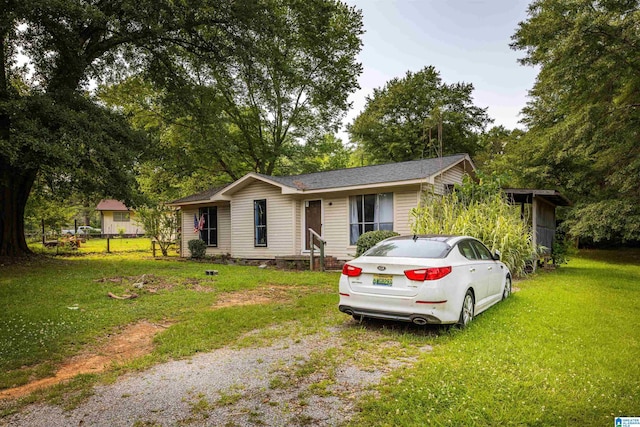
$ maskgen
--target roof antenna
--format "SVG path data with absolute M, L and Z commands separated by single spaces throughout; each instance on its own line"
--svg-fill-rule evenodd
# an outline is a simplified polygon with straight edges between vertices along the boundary
M 417 241 L 418 237 L 417 234 L 414 234 L 412 239 L 413 239 L 414 242 Z

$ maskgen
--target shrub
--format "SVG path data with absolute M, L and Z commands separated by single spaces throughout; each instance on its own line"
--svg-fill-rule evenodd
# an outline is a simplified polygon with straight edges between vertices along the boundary
M 357 246 L 356 257 L 361 255 L 376 244 L 381 241 L 390 237 L 396 236 L 400 235 L 394 231 L 386 230 L 380 230 L 378 231 L 372 231 L 364 233 L 358 238 L 357 242 Z
M 174 209 L 163 204 L 158 205 L 149 207 L 143 206 L 139 207 L 137 212 L 139 220 L 143 226 L 147 235 L 155 240 L 158 244 L 164 257 L 168 255 L 168 249 L 174 242 L 177 236 L 178 220 Z
M 536 257 L 536 250 L 532 244 L 532 230 L 521 218 L 519 209 L 508 203 L 506 196 L 494 179 L 477 184 L 465 176 L 464 184 L 456 187 L 452 193 L 446 195 L 426 194 L 425 203 L 411 211 L 412 221 L 412 232 L 418 234 L 436 234 L 467 235 L 477 238 L 486 244 L 492 251 L 499 250 L 503 261 L 515 276 L 525 275 L 525 265 Z
M 203 240 L 199 239 L 193 239 L 188 242 L 188 248 L 190 252 L 192 258 L 201 259 L 205 257 L 206 253 L 206 244 Z

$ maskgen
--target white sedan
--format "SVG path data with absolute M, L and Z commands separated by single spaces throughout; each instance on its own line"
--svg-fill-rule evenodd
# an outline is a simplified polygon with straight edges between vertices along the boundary
M 464 327 L 478 314 L 510 295 L 512 278 L 508 267 L 500 261 L 499 251 L 492 253 L 483 243 L 473 237 L 432 235 L 428 236 L 407 236 L 393 237 L 380 242 L 362 255 L 344 265 L 339 285 L 340 302 L 339 310 L 358 319 L 368 317 L 412 322 L 419 325 L 432 324 L 458 324 Z

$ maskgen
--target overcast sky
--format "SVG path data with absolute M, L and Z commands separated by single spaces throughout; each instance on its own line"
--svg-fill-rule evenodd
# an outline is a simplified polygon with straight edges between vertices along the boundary
M 528 90 L 532 88 L 537 72 L 533 67 L 520 65 L 516 60 L 524 56 L 524 52 L 510 49 L 509 44 L 519 22 L 527 18 L 526 10 L 530 0 L 343 0 L 348 4 L 362 10 L 365 33 L 362 37 L 363 45 L 359 60 L 363 66 L 363 72 L 359 79 L 361 89 L 349 98 L 354 104 L 343 123 L 350 123 L 364 109 L 365 97 L 394 77 L 403 77 L 408 70 L 417 71 L 428 65 L 433 65 L 447 84 L 458 82 L 472 83 L 474 87 L 473 96 L 477 107 L 488 107 L 488 114 L 494 121 L 493 125 L 503 125 L 510 129 L 523 126 L 518 124 L 520 111 L 526 104 Z M 346 143 L 349 137 L 343 130 L 339 135 Z

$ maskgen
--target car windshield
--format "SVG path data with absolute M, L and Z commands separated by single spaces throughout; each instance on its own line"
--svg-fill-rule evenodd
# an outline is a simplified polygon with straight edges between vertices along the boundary
M 394 257 L 423 258 L 443 258 L 448 252 L 450 248 L 448 244 L 444 242 L 430 239 L 419 239 L 409 239 L 391 240 L 382 242 L 373 247 L 363 254 L 363 256 Z

